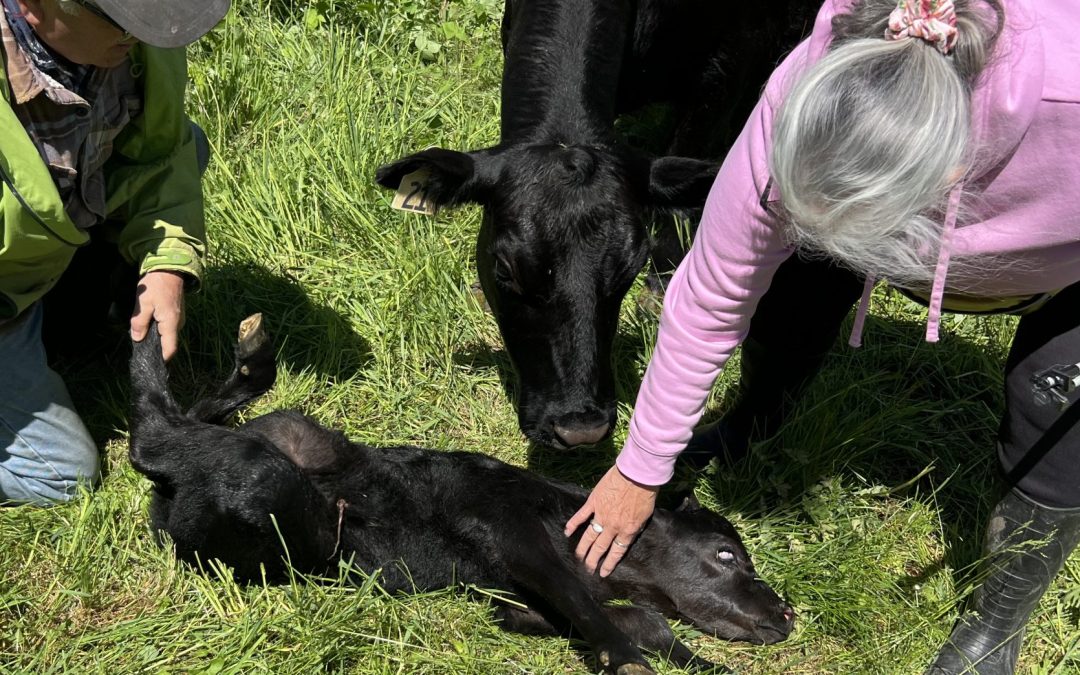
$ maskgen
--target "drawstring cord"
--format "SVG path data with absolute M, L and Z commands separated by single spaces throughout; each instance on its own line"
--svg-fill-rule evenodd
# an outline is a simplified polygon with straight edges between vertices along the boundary
M 869 305 L 871 295 L 877 279 L 871 275 L 867 275 L 864 282 L 864 287 L 851 332 L 848 343 L 852 347 L 857 348 L 861 346 L 861 338 Z
M 927 342 L 935 343 L 939 341 L 939 334 L 941 311 L 948 266 L 951 257 L 953 236 L 955 231 L 963 185 L 959 183 L 950 191 L 941 238 L 939 253 L 930 299 L 926 333 L 925 338 Z M 854 321 L 848 344 L 856 348 L 861 346 L 861 339 L 872 291 L 876 283 L 876 277 L 869 275 L 865 279 L 863 291 Z
M 950 193 L 946 212 L 939 253 L 929 305 L 929 310 L 926 335 L 926 342 L 936 343 L 939 339 L 939 328 L 942 302 L 948 265 L 951 256 L 953 236 L 958 215 L 958 209 L 962 191 L 962 183 L 956 185 Z

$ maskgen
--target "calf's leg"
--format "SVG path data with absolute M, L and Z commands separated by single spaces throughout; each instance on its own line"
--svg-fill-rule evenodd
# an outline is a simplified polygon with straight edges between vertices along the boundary
M 695 655 L 686 645 L 676 638 L 665 618 L 656 611 L 634 606 L 623 606 L 604 606 L 604 612 L 610 621 L 629 637 L 637 646 L 664 656 L 678 667 L 697 671 L 732 672 L 725 668 L 718 671 L 716 665 Z
M 539 596 L 567 619 L 590 646 L 605 672 L 621 675 L 645 675 L 653 672 L 638 648 L 608 617 L 601 606 L 554 549 L 548 532 L 542 527 L 519 526 L 505 532 L 502 554 L 503 560 L 513 580 L 529 592 Z
M 245 318 L 240 324 L 233 371 L 214 396 L 198 401 L 188 412 L 188 417 L 211 424 L 223 424 L 238 410 L 270 389 L 276 380 L 276 366 L 273 346 L 264 328 L 261 312 Z
M 528 607 L 520 607 L 508 605 L 498 605 L 495 610 L 495 619 L 503 630 L 527 635 L 548 636 L 562 635 L 566 631 L 561 631 L 544 617 L 540 612 Z
M 676 638 L 665 618 L 659 612 L 639 607 L 621 606 L 603 606 L 602 611 L 613 625 L 627 635 L 635 645 L 665 657 L 678 667 L 695 671 L 730 672 L 726 667 L 718 670 L 716 665 L 695 655 L 688 647 Z M 566 635 L 570 633 L 568 624 L 561 629 L 552 624 L 542 613 L 530 607 L 499 605 L 495 609 L 496 619 L 503 630 L 529 635 L 548 636 Z
M 133 352 L 129 362 L 133 402 L 130 425 L 129 457 L 134 467 L 142 473 L 155 480 L 166 478 L 172 473 L 183 470 L 183 459 L 176 457 L 175 447 L 184 447 L 184 428 L 192 423 L 184 415 L 169 390 L 167 370 L 161 350 L 161 342 L 157 324 L 152 323 L 146 336 L 141 342 L 132 342 Z

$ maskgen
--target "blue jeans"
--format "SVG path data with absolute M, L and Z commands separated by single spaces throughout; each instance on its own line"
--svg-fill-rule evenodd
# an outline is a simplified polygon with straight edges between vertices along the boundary
M 43 307 L 38 301 L 13 322 L 0 325 L 0 375 L 4 385 L 0 389 L 0 503 L 11 502 L 46 504 L 69 500 L 76 496 L 79 483 L 92 484 L 98 477 L 98 448 L 75 409 L 65 384 L 59 374 L 49 368 L 41 335 Z

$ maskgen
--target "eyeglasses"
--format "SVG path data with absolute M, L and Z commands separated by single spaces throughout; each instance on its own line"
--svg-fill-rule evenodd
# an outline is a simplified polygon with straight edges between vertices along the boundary
M 77 4 L 84 8 L 97 17 L 106 22 L 123 34 L 122 40 L 127 40 L 131 38 L 131 34 L 107 14 L 100 8 L 87 0 L 75 0 Z

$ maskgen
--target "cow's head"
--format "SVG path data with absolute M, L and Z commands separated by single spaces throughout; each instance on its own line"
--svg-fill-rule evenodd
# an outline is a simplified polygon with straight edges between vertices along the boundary
M 401 159 L 376 171 L 378 183 L 395 190 L 404 176 L 422 168 L 428 170 L 428 196 L 442 207 L 471 202 L 484 205 L 483 225 L 477 239 L 476 258 L 479 278 L 519 377 L 519 425 L 529 439 L 548 446 L 567 447 L 598 442 L 608 436 L 615 423 L 615 398 L 611 354 L 621 301 L 646 262 L 651 245 L 646 221 L 653 210 L 701 206 L 719 166 L 714 163 L 678 157 L 650 159 L 619 145 L 569 146 L 553 143 L 498 147 L 466 153 L 434 148 Z

